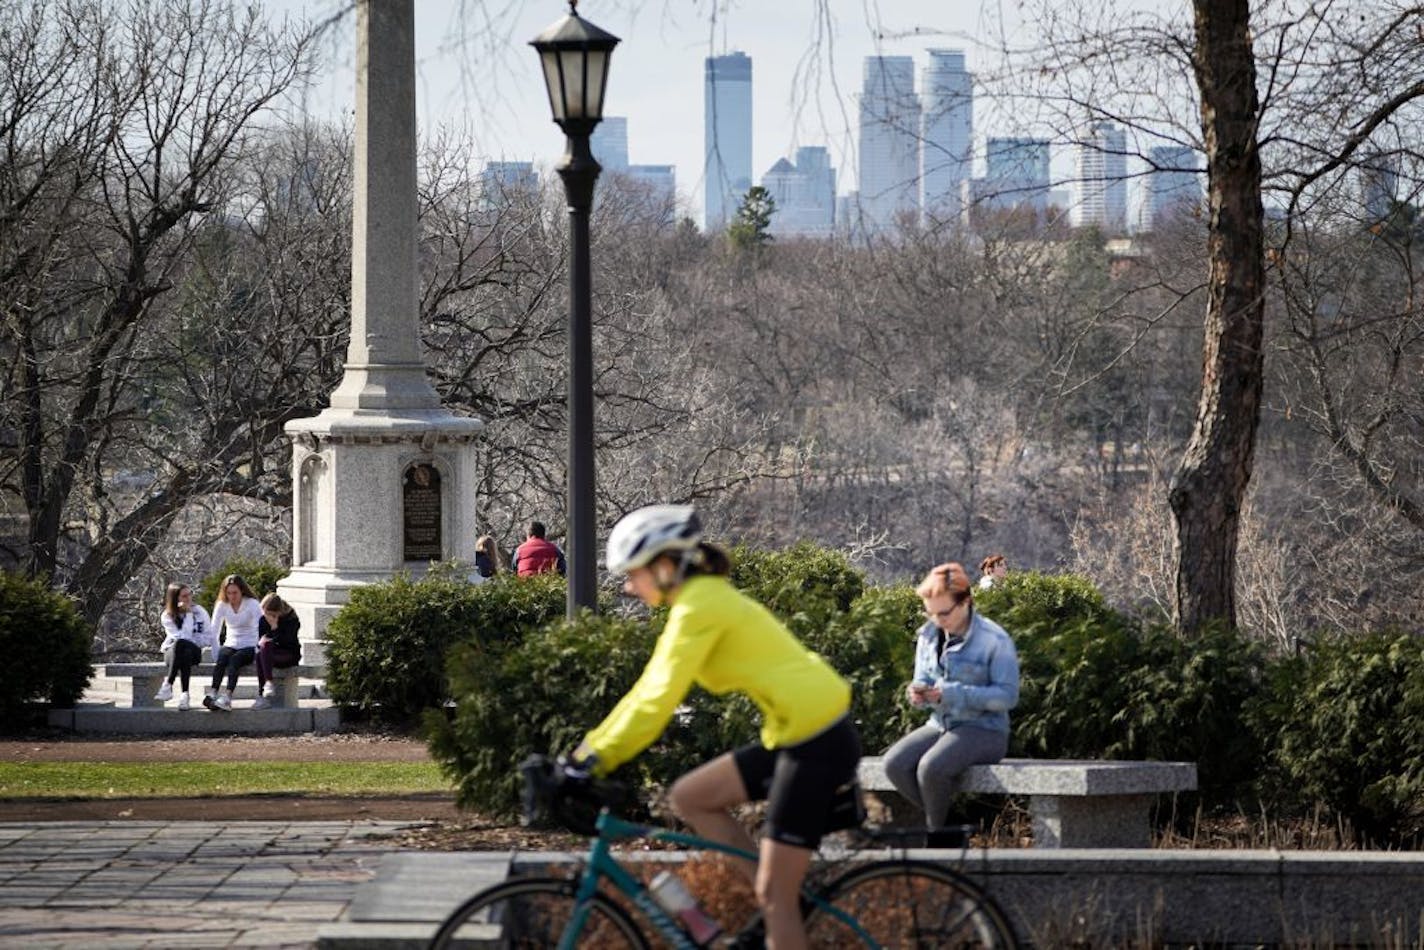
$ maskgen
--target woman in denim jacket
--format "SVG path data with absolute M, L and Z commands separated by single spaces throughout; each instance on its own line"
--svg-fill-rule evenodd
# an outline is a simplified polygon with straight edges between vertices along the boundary
M 886 774 L 900 794 L 923 810 L 932 846 L 958 844 L 942 831 L 959 776 L 971 765 L 996 763 L 1006 755 L 1009 737 L 1008 710 L 1016 705 L 1019 692 L 1019 667 L 1014 644 L 1002 627 L 974 611 L 971 582 L 960 563 L 947 563 L 930 570 L 917 589 L 928 619 L 917 633 L 914 679 L 906 688 L 911 705 L 931 711 L 930 721 L 897 741 L 884 756 Z

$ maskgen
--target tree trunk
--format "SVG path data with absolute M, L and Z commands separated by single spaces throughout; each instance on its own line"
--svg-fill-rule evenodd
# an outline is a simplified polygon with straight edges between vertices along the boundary
M 1176 624 L 1186 634 L 1212 621 L 1236 622 L 1234 589 L 1241 506 L 1251 478 L 1263 383 L 1264 256 L 1260 158 L 1257 143 L 1258 102 L 1247 0 L 1194 0 L 1195 28 L 1194 68 L 1201 96 L 1201 115 L 1209 180 L 1208 299 L 1205 321 L 1201 394 L 1193 433 L 1169 495 L 1177 526 Z

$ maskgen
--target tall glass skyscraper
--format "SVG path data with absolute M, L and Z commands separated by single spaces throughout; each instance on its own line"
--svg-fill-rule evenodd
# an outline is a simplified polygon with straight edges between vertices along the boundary
M 965 69 L 965 54 L 962 50 L 930 49 L 930 61 L 921 72 L 921 96 L 923 105 L 920 148 L 919 203 L 923 218 L 928 222 L 953 220 L 959 218 L 962 183 L 971 178 L 973 155 L 973 76 Z
M 593 155 L 605 172 L 625 172 L 629 165 L 627 126 L 627 118 L 619 116 L 605 116 L 595 128 L 590 138 L 590 147 Z
M 1148 230 L 1161 226 L 1173 216 L 1199 207 L 1203 198 L 1198 156 L 1194 149 L 1186 146 L 1171 145 L 1153 147 L 1147 152 L 1152 168 L 1146 180 L 1146 196 L 1142 225 Z
M 1370 148 L 1361 150 L 1359 169 L 1361 200 L 1367 223 L 1373 224 L 1385 220 L 1396 211 L 1399 199 L 1400 155 L 1386 153 Z
M 1125 234 L 1127 221 L 1126 138 L 1124 130 L 1109 122 L 1096 122 L 1091 126 L 1089 136 L 1078 146 L 1077 165 L 1077 181 L 1078 195 L 1071 218 L 1075 227 L 1096 226 L 1109 235 Z
M 752 65 L 750 57 L 740 51 L 721 56 L 708 57 L 705 62 L 704 129 L 704 169 L 705 209 L 704 225 L 707 231 L 721 230 L 735 214 L 742 198 L 752 186 Z
M 871 56 L 864 59 L 863 83 L 859 109 L 859 221 L 868 231 L 889 228 L 899 213 L 917 209 L 919 204 L 921 109 L 914 90 L 914 64 L 910 56 Z
M 992 137 L 987 140 L 986 155 L 986 176 L 983 188 L 984 202 L 993 209 L 999 210 L 1026 207 L 1041 213 L 1047 210 L 1050 181 L 1050 144 L 1048 140 L 1018 137 Z

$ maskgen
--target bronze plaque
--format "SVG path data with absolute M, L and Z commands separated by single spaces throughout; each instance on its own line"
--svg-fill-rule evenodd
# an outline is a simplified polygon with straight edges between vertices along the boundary
M 432 464 L 420 463 L 407 468 L 403 483 L 404 561 L 439 560 L 443 557 L 441 538 L 442 504 L 440 473 Z

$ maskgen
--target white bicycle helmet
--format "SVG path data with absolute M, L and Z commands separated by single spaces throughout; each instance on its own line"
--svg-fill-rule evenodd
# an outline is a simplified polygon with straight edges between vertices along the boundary
M 693 507 L 684 505 L 651 505 L 636 510 L 626 515 L 615 525 L 608 539 L 606 563 L 610 572 L 621 573 L 646 565 L 661 553 L 688 551 L 697 548 L 702 536 L 700 521 Z

